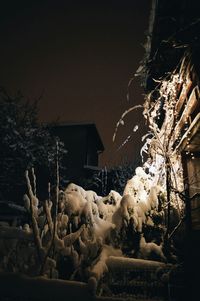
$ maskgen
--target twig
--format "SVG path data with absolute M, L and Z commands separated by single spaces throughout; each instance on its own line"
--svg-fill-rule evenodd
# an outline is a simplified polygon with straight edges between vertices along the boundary
M 177 225 L 169 235 L 168 237 L 169 241 L 171 238 L 177 230 L 181 225 L 184 220 L 185 220 L 185 216 L 183 216 L 180 220 L 178 224 Z
M 58 151 L 58 141 L 56 141 L 56 190 L 55 209 L 53 218 L 53 222 L 52 219 L 51 214 L 50 212 L 48 204 L 47 206 L 47 201 L 45 201 L 45 207 L 47 218 L 48 223 L 50 231 L 50 232 L 52 235 L 51 242 L 49 247 L 47 251 L 41 266 L 40 273 L 41 276 L 44 272 L 44 270 L 47 259 L 49 256 L 52 249 L 53 247 L 53 253 L 52 258 L 54 258 L 55 246 L 55 240 L 57 229 L 57 217 L 58 207 L 59 189 L 59 170 Z M 50 185 L 49 187 L 49 192 L 50 190 Z
M 33 192 L 36 197 L 37 188 L 36 190 L 36 176 L 34 170 L 34 168 L 32 168 L 31 170 L 32 172 L 33 182 L 33 186 L 34 190 L 33 188 L 34 191 Z
M 53 223 L 51 213 L 51 207 L 52 203 L 49 203 L 49 205 L 47 200 L 45 200 L 44 205 L 44 209 L 46 216 L 49 229 L 51 236 L 53 235 Z
M 56 194 L 55 205 L 55 209 L 53 219 L 53 236 L 52 241 L 53 239 L 53 244 L 54 246 L 55 237 L 57 230 L 57 218 L 58 208 L 59 192 L 59 161 L 58 152 L 59 150 L 58 141 L 56 141 Z M 53 252 L 54 254 L 54 251 Z
M 29 200 L 30 202 L 30 208 L 31 218 L 33 230 L 34 239 L 38 255 L 38 258 L 40 262 L 42 261 L 42 257 L 41 252 L 43 248 L 42 249 L 42 245 L 39 233 L 38 225 L 36 219 L 34 215 L 33 204 L 33 200 L 34 196 L 31 185 L 28 173 L 28 170 L 26 170 L 25 174 L 28 190 L 30 198 Z M 27 198 L 29 198 L 28 195 Z

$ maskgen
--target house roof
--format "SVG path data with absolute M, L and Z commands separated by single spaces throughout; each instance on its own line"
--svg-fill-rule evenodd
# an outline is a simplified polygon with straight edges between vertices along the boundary
M 82 122 L 77 123 L 69 122 L 60 122 L 52 127 L 57 128 L 63 127 L 68 128 L 80 127 L 85 128 L 86 128 L 89 133 L 95 137 L 97 145 L 97 149 L 99 152 L 103 152 L 104 150 L 104 146 L 98 131 L 96 126 L 95 123 L 89 122 L 88 123 Z
M 199 1 L 193 0 L 175 0 L 171 1 L 165 0 L 152 0 L 152 8 L 149 23 L 146 46 L 146 53 L 143 61 L 138 73 L 143 79 L 143 84 L 147 91 L 151 90 L 155 84 L 153 79 L 158 79 L 161 77 L 165 76 L 170 72 L 175 69 L 184 53 L 188 48 L 191 52 L 198 50 L 199 54 L 200 40 L 200 32 Z

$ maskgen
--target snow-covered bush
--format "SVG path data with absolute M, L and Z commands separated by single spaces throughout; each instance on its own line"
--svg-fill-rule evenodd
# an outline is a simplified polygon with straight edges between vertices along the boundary
M 161 188 L 152 184 L 148 175 L 142 168 L 138 168 L 133 178 L 128 181 L 122 196 L 117 191 L 111 190 L 107 196 L 99 196 L 93 191 L 88 191 L 72 182 L 63 190 L 59 190 L 43 203 L 38 199 L 35 188 L 36 178 L 33 168 L 31 174 L 26 171 L 27 193 L 24 197 L 24 205 L 29 216 L 29 223 L 23 224 L 20 228 L 4 226 L 0 226 L 0 242 L 1 246 L 0 269 L 19 272 L 32 276 L 41 274 L 49 277 L 79 280 L 86 281 L 92 276 L 99 280 L 107 270 L 106 262 L 109 256 L 131 256 L 137 258 L 165 261 L 169 259 L 164 249 L 165 219 L 166 214 L 164 206 L 159 206 L 160 196 L 163 192 Z

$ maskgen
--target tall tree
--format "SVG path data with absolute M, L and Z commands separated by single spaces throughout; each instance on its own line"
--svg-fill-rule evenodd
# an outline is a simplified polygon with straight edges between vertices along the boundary
M 54 181 L 53 176 L 55 166 L 56 150 L 56 141 L 59 141 L 59 156 L 61 161 L 66 152 L 63 143 L 56 137 L 51 135 L 47 128 L 39 124 L 37 117 L 38 110 L 37 107 L 37 102 L 31 103 L 25 100 L 21 93 L 17 93 L 14 97 L 8 94 L 5 89 L 1 88 L 0 91 L 0 199 L 11 201 L 20 201 L 25 190 L 25 170 L 34 167 L 40 176 L 44 185 L 49 181 Z M 43 187 L 43 189 L 47 191 L 47 187 Z

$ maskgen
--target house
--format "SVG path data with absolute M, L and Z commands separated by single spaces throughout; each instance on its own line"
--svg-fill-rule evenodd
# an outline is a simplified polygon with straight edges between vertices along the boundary
M 180 225 L 185 222 L 185 267 L 187 267 L 187 275 L 186 279 L 190 286 L 190 294 L 191 300 L 197 288 L 197 279 L 194 277 L 200 266 L 200 260 L 199 256 L 200 252 L 200 81 L 200 29 L 199 6 L 198 1 L 176 0 L 172 1 L 158 0 L 152 1 L 152 8 L 150 20 L 149 32 L 147 37 L 146 54 L 141 66 L 138 70 L 138 74 L 142 79 L 142 83 L 146 92 L 146 97 L 144 115 L 148 122 L 152 134 L 149 144 L 150 167 L 153 166 L 157 173 L 157 181 L 160 181 L 167 193 L 167 200 L 168 216 L 167 223 L 169 228 L 171 220 L 171 208 L 176 207 L 180 213 Z
M 155 113 L 154 121 L 160 129 L 159 135 L 161 140 L 167 135 L 168 145 L 168 153 L 170 149 L 173 155 L 177 154 L 181 157 L 182 175 L 183 189 L 188 197 L 186 200 L 188 222 L 188 226 L 194 230 L 200 230 L 200 212 L 198 208 L 200 205 L 200 199 L 198 195 L 200 192 L 200 90 L 199 78 L 200 80 L 200 64 L 199 60 L 200 48 L 200 22 L 198 14 L 198 5 L 197 1 L 182 1 L 176 0 L 172 2 L 160 0 L 152 2 L 152 8 L 149 32 L 146 49 L 146 57 L 144 62 L 143 75 L 143 83 L 146 93 L 150 95 L 150 102 L 155 104 L 154 111 L 151 106 L 151 110 Z
M 80 179 L 86 177 L 90 176 L 93 171 L 101 169 L 98 167 L 99 159 L 99 155 L 103 152 L 104 148 L 101 138 L 96 127 L 94 123 L 61 123 L 56 125 L 51 128 L 52 133 L 60 138 L 64 143 L 67 153 L 64 158 L 63 164 L 66 169 L 66 176 L 69 181 L 73 181 L 78 183 Z

